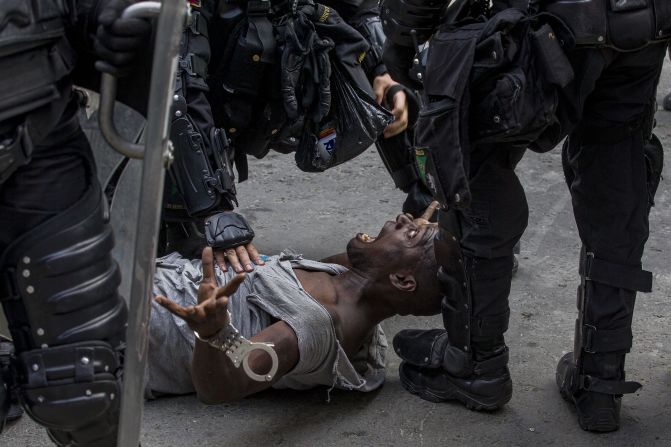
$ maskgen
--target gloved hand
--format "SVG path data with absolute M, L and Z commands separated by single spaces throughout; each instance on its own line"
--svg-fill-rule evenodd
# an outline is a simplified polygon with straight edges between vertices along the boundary
M 283 29 L 283 35 L 285 42 L 284 48 L 281 57 L 281 89 L 285 111 L 289 119 L 295 120 L 302 111 L 299 109 L 300 91 L 297 90 L 301 81 L 301 76 L 307 55 L 310 47 L 315 37 L 314 30 L 304 29 L 298 24 L 296 20 L 290 18 Z
M 100 59 L 94 64 L 97 70 L 119 77 L 128 75 L 132 70 L 139 48 L 147 44 L 152 28 L 151 22 L 147 19 L 137 18 L 130 18 L 122 19 L 121 15 L 124 9 L 136 1 L 130 0 L 107 0 L 98 18 L 98 26 L 95 43 L 95 50 Z
M 223 271 L 227 271 L 229 263 L 235 272 L 240 273 L 244 271 L 253 272 L 253 264 L 264 265 L 263 260 L 252 242 L 255 234 L 244 217 L 236 212 L 225 211 L 209 217 L 205 225 L 205 233 L 207 244 L 213 248 L 216 261 Z
M 307 3 L 298 7 L 296 15 L 290 18 L 282 29 L 283 38 L 285 43 L 281 59 L 281 88 L 286 113 L 291 120 L 295 120 L 301 115 L 305 114 L 315 122 L 321 121 L 329 111 L 331 102 L 330 81 L 331 68 L 329 54 L 334 45 L 331 39 L 321 37 L 317 34 L 313 23 L 323 6 Z
M 304 73 L 303 78 L 304 86 L 303 105 L 309 112 L 313 122 L 318 123 L 328 114 L 331 104 L 331 87 L 330 83 L 331 69 L 331 64 L 329 56 L 329 52 L 334 46 L 333 42 L 328 38 L 322 39 L 317 37 L 314 40 L 311 53 L 307 59 L 303 69 Z

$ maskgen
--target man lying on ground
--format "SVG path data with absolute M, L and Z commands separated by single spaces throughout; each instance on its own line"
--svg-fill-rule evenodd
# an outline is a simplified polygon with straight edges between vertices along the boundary
M 149 368 L 147 387 L 148 398 L 163 393 L 180 394 L 196 391 L 200 401 L 214 403 L 236 400 L 270 387 L 304 389 L 319 385 L 370 392 L 384 382 L 387 343 L 379 323 L 396 314 L 432 315 L 440 312 L 441 295 L 436 278 L 437 269 L 433 246 L 436 226 L 420 219 L 414 221 L 404 214 L 395 220 L 386 222 L 376 239 L 360 233 L 347 244 L 346 261 L 339 264 L 311 261 L 286 253 L 269 258 L 264 265 L 244 275 L 214 269 L 211 248 L 204 249 L 202 260 L 187 260 L 174 253 L 158 260 L 154 291 L 155 297 L 150 324 Z M 236 368 L 225 353 L 195 339 L 194 330 L 204 339 L 212 337 L 228 325 L 228 310 L 233 324 L 250 341 L 272 343 L 279 359 L 279 368 L 272 382 L 259 382 L 249 379 L 242 368 Z M 270 369 L 272 359 L 266 353 L 255 351 L 250 354 L 249 366 L 261 375 Z

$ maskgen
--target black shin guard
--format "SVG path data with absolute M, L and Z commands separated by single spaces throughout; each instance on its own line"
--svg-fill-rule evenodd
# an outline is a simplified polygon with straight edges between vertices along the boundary
M 442 304 L 442 312 L 444 325 L 448 333 L 449 343 L 445 350 L 443 368 L 455 377 L 466 377 L 506 367 L 508 359 L 508 352 L 503 335 L 507 329 L 509 320 L 508 297 L 510 286 L 512 258 L 488 259 L 464 256 L 459 251 L 457 239 L 445 227 L 446 221 L 442 220 L 440 236 L 436 239 L 436 257 L 441 265 L 438 276 L 444 296 Z
M 459 401 L 469 409 L 491 411 L 502 407 L 511 399 L 513 387 L 508 368 L 508 350 L 505 345 L 503 335 L 507 328 L 509 315 L 507 298 L 509 294 L 512 257 L 504 259 L 490 259 L 462 256 L 458 239 L 455 234 L 459 234 L 457 222 L 442 214 L 439 218 L 440 231 L 435 241 L 436 258 L 440 266 L 438 277 L 444 297 L 442 303 L 442 313 L 445 330 L 407 330 L 399 332 L 394 338 L 394 350 L 404 360 L 399 369 L 400 380 L 406 390 L 432 402 Z
M 603 432 L 618 430 L 620 405 L 622 395 L 636 392 L 641 386 L 638 382 L 625 381 L 624 360 L 632 345 L 631 321 L 637 291 L 649 292 L 651 288 L 651 274 L 637 267 L 621 265 L 605 261 L 583 247 L 581 254 L 580 270 L 581 280 L 577 296 L 578 316 L 576 320 L 574 350 L 562 357 L 557 368 L 557 384 L 563 397 L 576 405 L 580 426 L 585 430 Z M 603 308 L 605 303 L 611 304 L 607 310 Z
M 23 405 L 32 418 L 47 428 L 52 439 L 59 445 L 115 446 L 120 392 L 120 350 L 123 345 L 127 312 L 125 302 L 117 293 L 120 278 L 117 264 L 112 258 L 113 236 L 99 186 L 96 182 L 76 204 L 25 234 L 8 247 L 0 260 L 3 275 L 0 279 L 0 294 L 17 350 L 16 373 Z

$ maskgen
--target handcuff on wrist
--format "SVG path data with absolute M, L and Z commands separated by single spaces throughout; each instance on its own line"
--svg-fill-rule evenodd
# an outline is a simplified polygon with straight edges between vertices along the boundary
M 212 347 L 225 353 L 238 369 L 242 363 L 244 371 L 250 379 L 261 382 L 269 382 L 273 380 L 278 368 L 278 358 L 272 343 L 252 342 L 243 337 L 237 329 L 233 326 L 230 311 L 228 311 L 229 323 L 227 327 L 223 328 L 214 335 L 206 338 L 200 336 L 197 331 L 193 331 L 196 338 Z M 266 352 L 272 359 L 272 365 L 270 371 L 265 374 L 261 375 L 254 372 L 249 365 L 249 356 L 253 350 L 261 350 Z

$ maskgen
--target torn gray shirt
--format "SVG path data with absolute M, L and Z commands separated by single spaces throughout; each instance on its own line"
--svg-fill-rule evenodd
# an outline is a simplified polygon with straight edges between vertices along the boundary
M 296 333 L 300 358 L 296 366 L 272 386 L 277 388 L 306 389 L 321 385 L 351 390 L 370 391 L 379 387 L 384 382 L 387 341 L 381 327 L 377 325 L 369 338 L 355 356 L 348 358 L 338 341 L 332 319 L 326 308 L 305 291 L 294 273 L 293 268 L 327 272 L 335 276 L 347 270 L 343 266 L 307 260 L 286 250 L 278 256 L 266 257 L 265 265 L 255 267 L 253 272 L 247 273 L 244 281 L 229 301 L 232 323 L 248 339 L 277 320 L 285 321 Z M 146 379 L 146 397 L 152 398 L 160 394 L 182 394 L 194 392 L 190 371 L 191 357 L 196 337 L 184 321 L 152 301 L 149 335 L 148 368 Z M 177 252 L 157 259 L 153 294 L 165 296 L 183 306 L 195 305 L 197 301 L 197 289 L 202 276 L 202 261 L 184 259 Z M 231 270 L 224 272 L 217 267 L 215 271 L 219 285 L 223 285 L 236 274 Z

